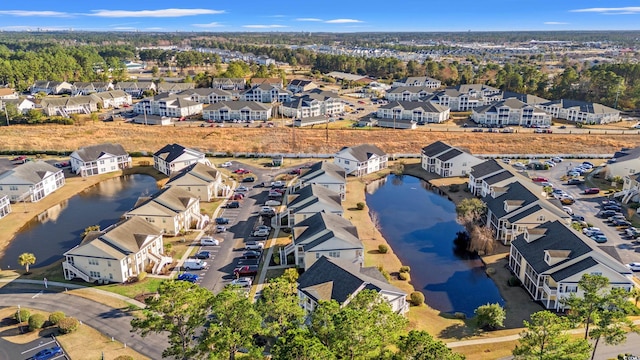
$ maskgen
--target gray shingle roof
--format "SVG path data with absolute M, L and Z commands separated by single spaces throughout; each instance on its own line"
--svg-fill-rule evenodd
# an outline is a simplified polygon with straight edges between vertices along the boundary
M 104 154 L 110 154 L 118 156 L 128 155 L 122 145 L 118 144 L 108 143 L 100 144 L 86 146 L 81 148 L 75 151 L 75 152 L 82 161 L 87 162 L 95 161 Z
M 53 173 L 53 174 L 63 171 L 43 161 L 35 161 L 37 162 L 30 161 L 15 167 L 0 174 L 0 184 L 7 185 L 14 185 L 27 184 L 31 185 L 36 184 L 42 181 L 47 173 Z
M 399 86 L 391 89 L 386 92 L 389 93 L 396 93 L 401 94 L 405 92 L 414 93 L 418 93 L 422 92 L 431 93 L 432 89 L 424 86 Z
M 196 94 L 200 96 L 209 96 L 213 94 L 213 95 L 224 96 L 232 96 L 231 92 L 222 89 L 216 88 L 196 88 L 194 89 L 188 89 L 178 93 L 178 95 L 183 96 L 190 96 L 194 94 Z
M 533 95 L 528 94 L 524 94 L 513 92 L 512 92 L 507 91 L 503 92 L 503 99 L 514 98 L 531 105 L 544 103 L 549 102 L 549 100 Z
M 528 243 L 524 238 L 524 234 L 518 236 L 512 243 L 512 244 L 522 255 L 533 269 L 539 274 L 544 272 L 569 260 L 577 258 L 593 250 L 572 230 L 558 221 L 541 224 L 536 228 L 547 229 L 545 234 L 540 238 Z M 545 251 L 549 250 L 566 250 L 571 251 L 566 259 L 561 261 L 551 266 L 545 262 Z
M 472 167 L 470 173 L 477 179 L 493 173 L 505 169 L 494 159 L 490 159 Z
M 41 104 L 42 108 L 51 107 L 57 107 L 70 106 L 85 105 L 99 102 L 95 97 L 91 95 L 86 96 L 64 97 L 46 97 L 42 99 Z
M 540 199 L 517 180 L 505 186 L 508 190 L 504 193 L 494 198 L 489 194 L 481 199 L 487 204 L 488 209 L 499 218 L 500 218 L 507 214 L 507 211 L 505 210 L 504 201 L 511 200 L 515 200 L 522 201 L 521 207 L 526 206 Z
M 588 257 L 576 263 L 552 273 L 551 277 L 557 282 L 561 281 L 569 277 L 579 273 L 594 266 L 599 263 L 591 257 Z
M 392 101 L 379 108 L 382 109 L 392 109 L 400 106 L 404 110 L 410 110 L 421 109 L 426 112 L 433 113 L 441 113 L 449 109 L 447 107 L 429 102 L 415 101 Z
M 618 113 L 620 111 L 615 109 L 596 103 L 574 100 L 564 99 L 557 100 L 549 101 L 540 105 L 547 106 L 558 105 L 562 108 L 568 109 L 571 108 L 579 108 L 580 112 L 598 114 Z
M 298 278 L 298 289 L 316 301 L 323 300 L 334 300 L 341 304 L 348 300 L 351 295 L 354 295 L 363 288 L 371 289 L 379 292 L 383 290 L 401 294 L 405 294 L 403 291 L 388 283 L 376 268 L 364 268 L 346 261 L 322 256 L 307 270 Z
M 320 185 L 312 184 L 296 191 L 293 195 L 297 197 L 287 204 L 288 208 L 296 210 L 295 209 L 299 207 L 303 208 L 306 207 L 312 203 L 318 202 L 322 202 L 337 209 L 342 209 L 340 195 L 334 191 L 326 188 Z M 310 197 L 314 201 L 309 202 Z
M 154 153 L 154 156 L 161 158 L 167 162 L 171 162 L 180 156 L 188 149 L 180 145 L 175 143 L 173 144 L 167 144 L 161 149 Z M 189 150 L 196 151 L 191 149 Z
M 252 101 L 245 101 L 242 100 L 238 101 L 224 101 L 208 105 L 203 110 L 219 110 L 225 108 L 234 111 L 238 111 L 244 108 L 248 108 L 254 111 L 267 111 L 272 106 L 265 104 L 261 103 Z
M 449 149 L 453 148 L 452 146 L 441 141 L 437 141 L 433 143 L 424 147 L 423 146 L 422 153 L 425 155 L 429 157 L 433 157 Z
M 348 220 L 338 215 L 329 213 L 317 213 L 294 226 L 295 246 L 303 246 L 305 251 L 309 251 L 335 237 L 347 244 L 343 249 L 359 249 L 364 247 L 358 236 L 356 227 Z
M 514 177 L 514 176 L 510 171 L 506 170 L 503 171 L 498 173 L 494 175 L 488 177 L 482 180 L 485 182 L 489 185 L 492 185 L 498 182 Z
M 525 210 L 513 215 L 509 217 L 507 217 L 507 220 L 512 223 L 514 223 L 534 213 L 543 209 L 541 205 L 535 205 Z
M 369 160 L 373 155 L 381 156 L 385 156 L 386 154 L 385 152 L 375 145 L 371 144 L 362 144 L 357 146 L 349 147 L 345 147 L 341 149 L 341 151 L 347 149 L 352 156 L 359 162 L 365 162 Z
M 316 178 L 325 174 L 326 174 L 344 182 L 346 182 L 345 178 L 346 174 L 345 170 L 341 167 L 331 162 L 321 161 L 316 163 L 312 164 L 308 171 L 302 175 L 299 179 L 304 183 L 311 182 Z
M 637 148 L 626 149 L 626 148 L 619 151 L 614 154 L 613 158 L 615 158 L 617 162 L 621 162 L 629 160 L 637 160 L 640 156 L 640 147 L 635 147 Z
M 438 156 L 436 157 L 443 162 L 445 162 L 454 158 L 463 153 L 464 152 L 460 150 L 455 148 L 453 148 Z

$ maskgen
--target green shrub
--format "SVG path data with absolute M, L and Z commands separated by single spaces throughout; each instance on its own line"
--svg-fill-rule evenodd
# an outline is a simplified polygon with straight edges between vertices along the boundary
M 16 311 L 16 312 L 14 315 L 14 319 L 18 322 L 23 321 L 21 322 L 26 322 L 28 321 L 31 314 L 30 313 L 27 309 L 22 309 L 24 308 L 21 309 Z
M 382 266 L 378 266 L 378 269 L 383 276 L 384 276 L 387 281 L 389 281 L 391 280 L 391 276 L 390 275 Z
M 53 325 L 57 325 L 60 320 L 66 317 L 66 315 L 61 311 L 57 311 L 52 313 L 49 315 L 49 322 Z
M 405 281 L 409 279 L 409 273 L 405 272 L 400 272 L 398 275 L 398 279 L 401 280 Z
M 143 271 L 144 272 L 142 272 L 137 275 L 137 279 L 139 282 L 144 280 L 146 278 L 147 274 L 147 273 Z
M 378 247 L 379 254 L 380 253 L 385 254 L 387 253 L 389 249 L 387 245 L 383 244 L 380 244 Z
M 62 334 L 66 334 L 71 333 L 77 330 L 79 326 L 79 321 L 76 319 L 72 317 L 66 317 L 64 318 L 59 320 L 58 325 L 59 330 Z
M 455 312 L 454 314 L 454 318 L 457 319 L 462 320 L 466 319 L 466 315 L 463 313 L 459 312 Z
M 31 316 L 30 316 L 28 321 L 29 329 L 30 331 L 34 331 L 42 328 L 46 320 L 47 320 L 45 316 L 41 314 L 35 314 Z
M 496 272 L 495 268 L 487 268 L 485 271 L 486 274 L 490 276 L 495 274 Z
M 365 206 L 365 203 L 361 202 L 358 202 L 356 205 L 357 210 L 363 210 Z
M 410 272 L 410 267 L 408 266 L 401 266 L 400 270 L 398 271 L 401 273 L 406 273 Z
M 460 185 L 458 184 L 453 184 L 449 185 L 449 191 L 452 192 L 458 192 L 460 189 Z
M 421 306 L 424 302 L 425 299 L 424 294 L 418 291 L 415 291 L 410 294 L 410 301 L 412 305 L 417 306 Z

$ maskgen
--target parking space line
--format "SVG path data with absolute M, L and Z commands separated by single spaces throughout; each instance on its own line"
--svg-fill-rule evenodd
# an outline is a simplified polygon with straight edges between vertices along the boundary
M 55 340 L 51 340 L 50 342 L 44 343 L 32 348 L 22 352 L 21 354 L 24 354 L 35 350 L 53 343 L 57 343 L 56 342 Z

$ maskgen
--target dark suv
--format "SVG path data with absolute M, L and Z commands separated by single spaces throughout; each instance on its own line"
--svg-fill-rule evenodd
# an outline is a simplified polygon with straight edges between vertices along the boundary
M 238 208 L 240 207 L 240 203 L 237 201 L 232 201 L 227 204 L 227 208 Z

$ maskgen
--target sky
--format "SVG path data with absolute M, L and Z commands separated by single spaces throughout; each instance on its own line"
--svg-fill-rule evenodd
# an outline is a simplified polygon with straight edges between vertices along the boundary
M 423 0 L 384 1 L 380 0 L 261 1 L 255 0 L 197 0 L 185 1 L 149 0 L 127 1 L 116 0 L 99 2 L 72 0 L 53 1 L 32 0 L 28 1 L 0 1 L 0 31 L 43 30 L 132 31 L 149 31 L 270 32 L 368 32 L 407 31 L 505 31 L 528 30 L 640 30 L 640 0 L 459 0 L 455 1 Z

